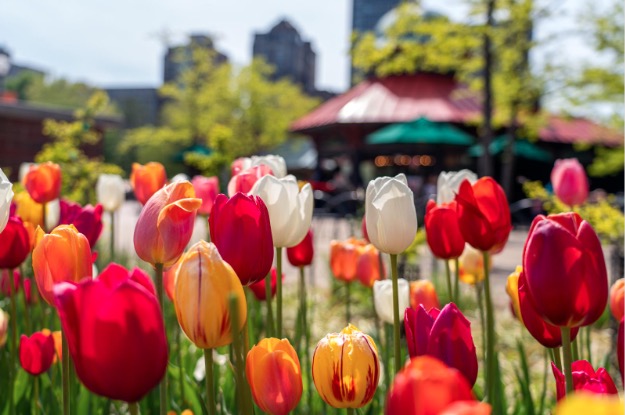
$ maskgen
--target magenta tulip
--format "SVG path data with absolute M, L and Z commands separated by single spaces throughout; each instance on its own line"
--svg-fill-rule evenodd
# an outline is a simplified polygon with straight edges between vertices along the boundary
M 256 182 L 262 177 L 266 175 L 273 175 L 271 168 L 263 164 L 262 165 L 251 167 L 244 170 L 233 176 L 229 182 L 227 188 L 228 196 L 232 197 L 238 192 L 248 194 Z
M 573 390 L 578 391 L 582 391 L 595 394 L 617 394 L 618 392 L 614 383 L 608 372 L 603 368 L 599 368 L 596 372 L 588 361 L 583 360 L 579 360 L 572 363 Z M 557 399 L 559 400 L 565 396 L 565 376 L 552 362 L 552 369 L 556 382 Z
M 551 173 L 551 181 L 555 195 L 565 204 L 571 206 L 583 204 L 587 199 L 589 191 L 589 183 L 584 169 L 577 159 L 572 158 L 570 159 L 560 159 L 556 161 Z
M 79 232 L 86 236 L 89 242 L 91 249 L 93 249 L 102 232 L 103 226 L 102 220 L 103 208 L 100 203 L 95 206 L 89 205 L 82 207 L 77 203 L 65 200 L 60 200 L 60 217 L 59 224 L 73 224 Z

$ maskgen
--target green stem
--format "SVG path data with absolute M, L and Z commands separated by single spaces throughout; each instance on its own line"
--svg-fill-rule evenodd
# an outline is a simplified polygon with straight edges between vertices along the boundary
M 461 303 L 460 305 L 461 300 L 459 284 L 459 258 L 455 258 L 454 260 L 455 266 L 455 275 L 454 284 L 455 302 L 459 309 L 460 307 L 461 309 Z
M 352 408 L 346 408 L 346 414 L 349 415 L 355 415 L 355 410 Z
M 179 369 L 179 382 L 181 405 L 186 405 L 186 399 L 184 389 L 184 372 L 182 364 L 182 338 L 181 334 L 182 330 L 179 326 L 176 331 L 177 356 L 177 362 Z
M 211 241 L 210 226 L 209 219 L 209 215 L 204 216 L 202 217 L 205 218 L 205 222 L 207 227 L 207 232 L 206 241 L 210 243 Z
M 47 207 L 47 203 L 44 202 L 42 205 L 43 219 L 43 231 L 46 233 L 48 233 L 47 225 L 46 221 Z
M 130 415 L 139 415 L 139 406 L 137 402 L 132 402 L 134 403 L 128 403 L 128 406 Z
M 238 297 L 234 294 L 230 294 L 229 299 L 230 325 L 231 334 L 233 342 L 231 347 L 233 351 L 234 362 L 236 374 L 236 384 L 237 400 L 241 403 L 242 411 L 241 413 L 245 415 L 251 415 L 252 408 L 251 404 L 248 400 L 248 394 L 246 390 L 247 383 L 245 377 L 245 361 L 242 352 L 243 347 L 240 332 L 238 328 L 240 319 L 238 305 Z
M 155 284 L 157 293 L 157 297 L 162 310 L 163 324 L 165 324 L 164 313 L 164 301 L 163 278 L 163 264 L 158 264 L 158 262 L 155 266 Z M 166 372 L 159 386 L 159 402 L 160 406 L 159 410 L 160 415 L 167 415 L 167 374 Z
M 592 326 L 588 326 L 584 329 L 585 333 L 585 343 L 587 356 L 587 360 L 592 366 L 592 355 L 591 340 Z
M 277 300 L 277 334 L 277 338 L 282 339 L 282 277 L 282 247 L 276 247 L 276 254 L 277 258 L 276 262 L 277 280 L 276 296 Z
M 34 385 L 34 409 L 33 414 L 38 415 L 40 411 L 39 389 L 39 376 L 35 376 L 33 377 Z
M 572 341 L 571 340 L 572 351 L 573 361 L 575 361 L 580 360 L 579 356 L 579 352 L 577 339 Z
M 206 397 L 207 409 L 208 415 L 215 415 L 216 411 L 216 408 L 214 392 L 214 384 L 213 361 L 213 349 L 204 349 L 205 364 L 206 378 Z
M 556 347 L 551 349 L 553 355 L 553 359 L 554 363 L 558 369 L 562 372 L 563 368 L 562 369 L 561 348 L 562 347 Z
M 110 261 L 113 262 L 115 261 L 115 211 L 111 211 L 110 214 L 111 223 L 110 226 L 111 227 L 110 232 Z
M 449 302 L 454 302 L 455 304 L 454 294 L 452 290 L 451 276 L 450 265 L 448 260 L 444 260 L 445 267 L 446 273 L 446 277 L 447 287 Z
M 10 301 L 11 313 L 10 317 L 11 325 L 11 340 L 9 376 L 10 382 L 9 408 L 11 415 L 15 415 L 14 399 L 14 395 L 16 375 L 17 351 L 17 316 L 15 300 L 15 296 L 13 291 L 10 296 Z M 13 282 L 11 279 L 9 285 L 13 290 Z
M 482 357 L 483 364 L 486 365 L 486 329 L 484 309 L 484 303 L 482 294 L 483 284 L 481 283 L 476 283 L 475 286 L 476 290 L 479 313 L 481 332 L 482 343 L 481 347 Z
M 351 285 L 350 281 L 345 283 L 346 291 L 346 324 L 349 324 L 351 320 L 351 312 L 350 308 L 351 298 Z
M 63 398 L 63 415 L 70 415 L 70 360 L 69 349 L 66 335 L 64 331 L 62 331 L 62 376 Z
M 483 252 L 485 298 L 486 314 L 486 336 L 487 340 L 486 355 L 486 363 L 487 367 L 486 382 L 488 402 L 492 404 L 496 408 L 499 406 L 494 404 L 498 398 L 496 395 L 495 375 L 496 367 L 495 342 L 496 342 L 494 314 L 491 294 L 490 289 L 490 272 L 488 264 L 490 263 L 488 252 Z
M 393 295 L 393 305 L 394 327 L 394 351 L 395 373 L 399 372 L 401 368 L 401 357 L 400 338 L 400 334 L 398 288 L 397 254 L 390 254 L 391 264 L 392 281 Z
M 266 318 L 266 337 L 273 337 L 274 329 L 273 315 L 272 302 L 272 289 L 271 285 L 272 280 L 271 276 L 271 272 L 269 272 L 265 279 L 266 297 L 266 301 L 265 299 L 267 311 Z
M 310 365 L 310 330 L 308 324 L 308 305 L 306 287 L 305 274 L 304 267 L 300 267 L 300 279 L 302 288 L 303 306 L 303 316 L 302 323 L 303 321 L 304 354 L 305 361 L 304 371 L 308 387 L 307 388 L 307 402 L 308 410 L 312 412 L 312 383 Z
M 562 342 L 563 355 L 564 361 L 564 369 L 566 384 L 566 394 L 573 393 L 572 363 L 573 361 L 571 344 L 570 337 L 570 328 L 568 327 L 561 326 Z
M 26 327 L 27 332 L 29 333 L 31 332 L 30 315 L 29 305 L 27 299 L 27 295 L 23 282 L 24 284 L 24 274 L 20 272 L 20 281 L 19 283 L 22 288 L 23 295 L 24 301 L 24 319 Z M 15 269 L 13 269 L 12 272 L 12 278 L 14 278 L 10 281 L 14 281 L 15 273 Z M 17 293 L 14 294 L 17 295 Z

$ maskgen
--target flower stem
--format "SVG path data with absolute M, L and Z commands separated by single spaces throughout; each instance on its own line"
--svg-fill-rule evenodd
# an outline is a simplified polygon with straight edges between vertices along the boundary
M 139 406 L 137 402 L 132 402 L 134 403 L 128 403 L 128 406 L 130 415 L 139 415 Z
M 208 415 L 215 415 L 216 411 L 216 408 L 214 392 L 214 385 L 213 362 L 213 349 L 204 349 L 205 365 L 205 369 L 206 393 L 206 397 L 207 411 Z
M 476 283 L 475 286 L 477 297 L 481 330 L 482 346 L 481 344 L 482 360 L 485 366 L 486 364 L 486 330 L 484 308 L 484 303 L 482 295 L 483 283 Z
M 573 359 L 572 355 L 572 351 L 570 337 L 570 328 L 568 327 L 561 326 L 562 342 L 563 346 L 562 347 L 563 351 L 564 365 L 563 369 L 564 369 L 566 384 L 566 394 L 573 392 L 572 364 Z
M 352 408 L 346 408 L 346 414 L 349 415 L 353 415 L 355 414 L 355 410 Z
M 266 319 L 266 337 L 273 337 L 274 329 L 273 315 L 272 302 L 271 272 L 269 272 L 265 279 L 266 299 L 265 301 L 267 310 Z
M 66 335 L 64 331 L 62 331 L 62 376 L 63 398 L 63 415 L 70 415 L 70 360 L 69 349 Z
M 157 295 L 158 300 L 161 307 L 162 312 L 163 324 L 165 324 L 164 313 L 164 301 L 163 278 L 163 264 L 158 264 L 158 262 L 155 266 L 155 283 Z M 160 415 L 167 415 L 167 371 L 159 385 L 159 391 Z
M 459 277 L 459 258 L 455 258 L 454 260 L 455 268 L 454 290 L 455 296 L 455 302 L 459 309 L 460 307 L 461 309 L 460 298 Z
M 245 375 L 245 358 L 242 353 L 243 346 L 239 328 L 239 320 L 238 297 L 234 294 L 230 294 L 229 299 L 230 325 L 231 334 L 233 342 L 231 346 L 233 353 L 235 370 L 236 372 L 236 383 L 237 399 L 241 404 L 242 411 L 240 412 L 244 415 L 252 415 L 252 406 L 250 401 L 248 401 L 248 393 Z
M 182 364 L 182 343 L 181 334 L 182 330 L 181 327 L 177 327 L 176 332 L 177 356 L 177 361 L 179 369 L 179 377 L 180 399 L 180 405 L 186 405 L 186 399 L 184 389 L 184 372 Z
M 488 402 L 492 404 L 496 409 L 497 405 L 493 404 L 499 399 L 494 395 L 496 394 L 495 375 L 496 368 L 495 341 L 496 343 L 494 314 L 492 300 L 490 289 L 490 272 L 488 264 L 490 263 L 488 252 L 483 252 L 485 301 L 486 315 L 486 364 L 487 368 L 486 377 L 486 386 Z
M 587 358 L 586 360 L 592 365 L 592 355 L 591 340 L 592 326 L 588 326 L 584 329 L 585 333 L 585 342 Z
M 276 259 L 277 285 L 276 291 L 277 305 L 277 338 L 282 339 L 282 276 L 282 247 L 276 247 L 276 253 L 277 261 Z
M 451 274 L 449 260 L 444 260 L 446 273 L 446 278 L 448 295 L 449 301 L 455 303 L 454 294 L 452 288 L 451 278 Z
M 561 351 L 561 347 L 556 347 L 552 349 L 554 363 L 558 369 L 558 370 L 562 371 L 563 370 L 562 366 Z
M 15 415 L 14 395 L 16 375 L 17 347 L 17 316 L 15 300 L 15 293 L 12 292 L 10 296 L 10 301 L 11 313 L 10 317 L 11 325 L 11 341 L 9 373 L 10 384 L 9 407 L 11 415 Z M 9 286 L 14 289 L 12 277 L 9 282 Z
M 34 407 L 33 414 L 38 415 L 40 411 L 39 389 L 39 377 L 34 375 L 33 379 L 34 383 L 33 388 L 34 386 Z
M 393 293 L 393 305 L 394 327 L 394 351 L 395 373 L 399 372 L 401 368 L 401 359 L 400 336 L 399 310 L 398 287 L 397 254 L 390 254 L 391 264 L 392 283 Z
M 47 204 L 45 201 L 42 205 L 42 212 L 43 218 L 42 222 L 43 231 L 46 233 L 48 233 L 47 225 L 46 221 L 47 209 Z
M 351 298 L 351 282 L 347 282 L 345 283 L 346 291 L 346 324 L 349 324 L 351 319 L 351 312 L 350 308 Z

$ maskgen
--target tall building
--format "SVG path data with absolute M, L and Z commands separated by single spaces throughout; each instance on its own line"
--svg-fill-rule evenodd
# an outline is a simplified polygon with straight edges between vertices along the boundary
M 188 44 L 169 47 L 168 48 L 164 58 L 164 74 L 163 79 L 164 83 L 175 81 L 185 69 L 189 68 L 193 61 L 192 51 L 196 48 L 201 48 L 213 52 L 213 64 L 217 65 L 228 61 L 228 57 L 224 54 L 216 50 L 212 36 L 201 34 L 191 34 Z
M 162 100 L 158 94 L 158 89 L 149 87 L 144 88 L 140 87 L 121 88 L 117 87 L 109 87 L 104 90 L 108 95 L 110 99 L 120 110 L 124 116 L 123 127 L 128 129 L 135 128 L 147 125 L 159 125 L 159 116 Z
M 298 32 L 288 20 L 282 18 L 268 33 L 254 33 L 253 56 L 261 57 L 275 68 L 272 79 L 288 78 L 293 82 L 302 86 L 303 90 L 311 95 L 316 93 L 315 85 L 316 57 L 310 41 L 304 41 Z

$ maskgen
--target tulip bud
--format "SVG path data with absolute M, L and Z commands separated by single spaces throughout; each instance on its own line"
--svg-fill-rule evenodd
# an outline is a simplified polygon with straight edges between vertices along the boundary
M 162 264 L 166 270 L 177 261 L 191 238 L 197 210 L 201 204 L 201 199 L 197 199 L 191 183 L 187 182 L 174 182 L 157 191 L 145 205 L 139 217 L 135 227 L 134 236 L 135 251 L 141 259 L 153 265 Z
M 54 343 L 55 355 L 53 359 L 53 363 L 56 363 L 58 360 L 62 360 L 62 332 L 59 330 L 53 332 L 46 328 L 40 330 L 42 334 L 46 335 L 50 335 L 53 339 Z
M 50 234 L 46 234 L 39 228 L 37 229 L 36 244 L 32 256 L 32 264 L 35 278 L 40 294 L 48 304 L 53 304 L 53 288 L 55 284 L 65 281 L 72 282 L 77 282 L 84 278 L 92 278 L 92 255 L 87 238 L 78 232 L 73 225 L 59 225 Z
M 0 232 L 1 234 L 6 225 L 9 219 L 10 214 L 11 202 L 13 198 L 14 194 L 12 188 L 12 184 L 2 170 L 0 168 Z
M 41 204 L 46 203 L 58 198 L 61 190 L 61 170 L 58 164 L 50 162 L 46 162 L 38 165 L 31 165 L 24 179 L 24 186 L 34 201 Z
M 258 166 L 250 167 L 233 176 L 230 180 L 227 188 L 229 197 L 233 197 L 237 193 L 249 194 L 257 181 L 262 177 L 266 175 L 273 175 L 271 168 L 265 165 L 260 165 Z
M 248 352 L 246 362 L 246 376 L 255 402 L 261 410 L 271 415 L 286 415 L 292 411 L 300 401 L 302 393 L 302 378 L 300 364 L 297 354 L 287 339 L 264 338 Z
M 251 167 L 251 158 L 247 157 L 242 157 L 235 159 L 231 164 L 231 177 L 235 176 L 241 172 Z
M 202 204 L 198 211 L 199 214 L 204 215 L 210 215 L 214 203 L 216 198 L 219 193 L 219 179 L 215 176 L 211 177 L 195 176 L 191 181 L 192 184 L 195 191 L 196 196 L 202 200 Z
M 363 247 L 360 250 L 356 266 L 356 275 L 362 285 L 368 288 L 372 288 L 375 281 L 383 279 L 385 275 L 383 264 L 381 263 L 378 250 L 372 244 L 368 244 Z
M 10 297 L 18 292 L 20 288 L 20 284 L 21 274 L 19 270 L 14 270 L 4 269 L 0 271 L 0 292 L 6 297 Z
M 247 316 L 247 307 L 243 288 L 236 274 L 230 265 L 223 260 L 214 244 L 203 241 L 199 241 L 183 256 L 176 279 L 174 303 L 178 320 L 182 329 L 190 340 L 198 347 L 203 349 L 220 347 L 231 343 L 230 315 L 228 307 L 228 299 L 231 294 L 235 294 L 238 298 L 239 314 L 240 318 L 238 330 L 242 329 Z
M 37 376 L 48 370 L 52 364 L 55 354 L 54 341 L 52 336 L 48 334 L 44 334 L 40 332 L 37 332 L 29 337 L 25 335 L 20 336 L 19 353 L 20 364 L 25 371 L 34 376 Z
M 269 213 L 271 229 L 274 246 L 279 247 L 291 247 L 297 245 L 303 240 L 311 225 L 313 206 L 313 198 L 311 186 L 307 184 L 300 190 L 294 176 L 289 175 L 281 179 L 268 175 L 263 177 L 254 184 L 251 193 L 260 196 L 263 200 Z
M 114 174 L 101 174 L 98 178 L 96 186 L 96 192 L 98 203 L 102 205 L 104 209 L 109 212 L 113 212 L 119 209 L 125 200 L 125 185 L 121 176 Z
M 599 368 L 596 372 L 588 361 L 583 360 L 573 361 L 571 367 L 573 382 L 573 390 L 580 391 L 596 394 L 617 395 L 618 391 L 612 379 L 607 371 L 603 368 Z M 565 396 L 565 376 L 552 362 L 552 369 L 556 382 L 556 393 L 558 401 Z
M 624 315 L 625 301 L 625 278 L 620 278 L 611 287 L 609 296 L 610 300 L 610 309 L 616 321 L 621 321 Z M 0 234 L 0 240 L 2 239 Z
M 373 290 L 375 311 L 379 318 L 383 321 L 390 324 L 394 324 L 393 307 L 393 297 L 392 280 L 374 281 Z M 398 300 L 400 316 L 407 307 L 408 309 L 410 303 L 409 298 L 409 284 L 404 278 L 398 278 Z
M 311 264 L 313 259 L 314 253 L 313 234 L 310 228 L 302 241 L 298 244 L 292 247 L 287 248 L 287 256 L 290 263 L 295 267 L 300 267 L 307 266 Z
M 266 280 L 261 280 L 257 282 L 248 286 L 257 300 L 262 301 L 266 301 L 267 296 L 266 287 Z M 270 273 L 271 283 L 271 294 L 272 298 L 275 296 L 277 287 L 277 272 L 275 268 L 272 268 Z M 281 277 L 284 282 L 284 272 Z
M 13 269 L 19 267 L 26 259 L 30 253 L 30 239 L 27 228 L 24 226 L 22 221 L 19 217 L 13 216 L 8 221 L 5 228 L 0 234 L 0 269 Z
M 164 166 L 157 162 L 148 162 L 145 166 L 138 163 L 133 163 L 130 178 L 131 186 L 138 201 L 143 205 L 145 205 L 151 197 L 154 194 L 166 184 L 167 178 Z
M 440 309 L 440 305 L 435 288 L 431 281 L 424 279 L 410 282 L 410 307 L 416 310 L 421 304 L 425 310 L 429 312 L 433 308 Z
M 448 260 L 449 259 L 458 258 L 462 253 L 465 246 L 465 242 L 460 230 L 458 220 L 456 203 L 453 201 L 446 204 L 437 205 L 433 200 L 429 200 L 426 207 L 426 212 L 424 220 L 426 232 L 426 240 L 431 250 L 435 257 Z
M 378 350 L 372 338 L 350 324 L 339 333 L 330 333 L 320 340 L 315 349 L 312 362 L 312 375 L 315 386 L 320 396 L 326 403 L 335 408 L 359 408 L 369 403 L 372 399 L 378 385 L 380 369 L 379 365 Z
M 79 232 L 86 236 L 92 249 L 94 248 L 101 234 L 103 227 L 102 219 L 103 207 L 99 204 L 95 206 L 89 205 L 82 207 L 77 203 L 64 200 L 60 200 L 60 215 L 59 224 L 73 224 Z
M 551 173 L 551 181 L 555 195 L 565 204 L 569 206 L 580 205 L 586 201 L 589 191 L 589 183 L 584 169 L 577 159 L 573 158 L 569 159 L 557 159 Z
M 9 315 L 1 309 L 0 310 L 0 347 L 4 346 L 6 344 L 8 331 Z
M 436 202 L 438 205 L 454 201 L 455 197 L 459 190 L 461 184 L 466 178 L 472 186 L 478 179 L 477 175 L 471 171 L 466 169 L 455 172 L 441 172 L 438 177 L 437 186 L 437 198 Z

